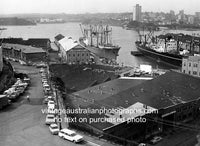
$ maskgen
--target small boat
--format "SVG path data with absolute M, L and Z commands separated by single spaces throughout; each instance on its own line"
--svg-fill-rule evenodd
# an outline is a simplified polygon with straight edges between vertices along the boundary
M 142 52 L 138 51 L 131 51 L 131 55 L 136 56 L 142 56 L 143 55 Z

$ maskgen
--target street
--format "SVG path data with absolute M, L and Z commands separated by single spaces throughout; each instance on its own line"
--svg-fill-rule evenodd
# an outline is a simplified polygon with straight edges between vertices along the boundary
M 22 66 L 15 62 L 11 62 L 16 72 L 27 73 L 32 82 L 26 91 L 23 96 L 22 96 L 15 102 L 10 105 L 4 109 L 0 111 L 0 146 L 73 146 L 77 145 L 96 146 L 110 146 L 113 144 L 110 144 L 105 141 L 99 140 L 98 138 L 94 138 L 86 135 L 86 136 L 81 133 L 86 141 L 80 144 L 75 144 L 71 142 L 58 137 L 58 136 L 53 135 L 49 132 L 49 128 L 45 124 L 45 115 L 41 113 L 41 109 L 47 107 L 42 102 L 44 98 L 43 89 L 39 72 L 39 69 L 31 66 Z M 25 98 L 28 94 L 30 97 L 30 102 Z

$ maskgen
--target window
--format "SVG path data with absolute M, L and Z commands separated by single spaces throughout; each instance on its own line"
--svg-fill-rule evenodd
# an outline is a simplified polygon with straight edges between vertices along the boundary
M 191 73 L 189 70 L 189 75 Z
M 72 54 L 68 54 L 69 58 L 71 55 Z
M 184 66 L 186 66 L 186 63 L 184 61 Z
M 185 73 L 185 70 L 183 70 L 183 73 Z
M 75 57 L 75 54 L 72 55 Z
M 78 55 L 79 57 L 79 54 Z
M 193 75 L 197 75 L 197 72 L 195 71 L 193 71 Z
M 198 64 L 194 63 L 193 66 L 194 67 L 198 67 Z
M 191 65 L 191 63 L 189 63 L 189 68 Z
M 84 54 L 81 55 L 84 56 Z

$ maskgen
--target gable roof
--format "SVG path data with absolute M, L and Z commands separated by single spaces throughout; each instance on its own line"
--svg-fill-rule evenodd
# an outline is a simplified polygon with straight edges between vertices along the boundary
M 66 52 L 72 49 L 73 48 L 77 47 L 75 46 L 80 46 L 85 49 L 86 49 L 86 48 L 76 41 L 74 40 L 70 37 L 69 38 L 67 37 L 64 38 L 59 41 L 59 44 L 63 47 Z

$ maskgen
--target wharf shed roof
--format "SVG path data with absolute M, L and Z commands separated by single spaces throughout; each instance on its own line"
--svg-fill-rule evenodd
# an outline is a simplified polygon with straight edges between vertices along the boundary
M 3 43 L 2 46 L 4 48 L 12 49 L 13 47 L 14 50 L 21 51 L 24 53 L 45 53 L 45 51 L 41 48 L 24 45 L 16 44 Z
M 48 38 L 28 38 L 30 39 L 26 40 L 26 45 L 36 46 L 47 47 L 48 47 L 47 44 L 50 43 L 50 39 Z
M 64 38 L 59 41 L 59 42 L 62 47 L 63 47 L 66 52 L 76 47 L 77 46 L 82 46 L 80 47 L 87 49 L 85 47 L 80 44 L 76 41 L 74 40 L 70 37 L 69 38 L 67 37 Z
M 113 80 L 94 86 L 77 92 L 74 92 L 73 95 L 78 96 L 79 96 L 84 99 L 91 101 L 92 100 L 96 100 L 100 101 L 108 98 L 130 88 L 131 87 L 135 86 L 142 83 L 143 82 L 147 81 L 142 79 L 141 80 L 127 79 L 119 79 L 121 78 Z M 88 104 L 87 101 L 84 105 L 84 106 Z
M 117 95 L 113 95 L 107 98 L 100 101 L 102 103 L 109 104 L 113 105 L 111 104 L 118 103 L 114 105 L 117 106 L 121 106 L 125 108 L 128 106 L 125 103 L 125 99 L 130 104 L 135 104 L 133 103 L 139 102 L 147 105 L 157 109 L 167 108 L 167 107 L 183 103 L 189 102 L 189 101 L 198 99 L 200 94 L 200 90 L 198 90 L 200 86 L 200 78 L 195 77 L 185 74 L 172 71 L 171 71 L 154 79 L 146 81 L 136 86 L 133 86 L 126 90 L 118 93 Z
M 170 71 L 158 77 L 151 80 L 143 81 L 133 80 L 121 79 L 115 80 L 105 83 L 92 87 L 73 93 L 70 97 L 72 104 L 76 107 L 78 104 L 78 107 L 85 108 L 101 109 L 102 107 L 109 108 L 118 108 L 127 109 L 132 106 L 139 105 L 145 105 L 153 109 L 163 109 L 180 104 L 183 104 L 194 100 L 198 100 L 200 96 L 200 90 L 198 90 L 200 86 L 200 78 L 194 77 L 186 74 Z M 99 129 L 104 129 L 109 127 L 114 124 L 110 122 L 103 123 L 99 122 L 97 123 L 92 123 L 93 126 Z M 103 117 L 105 115 L 93 114 L 89 117 Z

